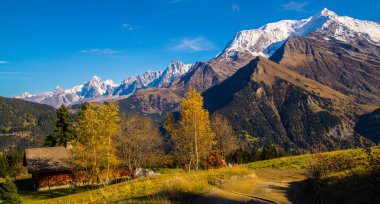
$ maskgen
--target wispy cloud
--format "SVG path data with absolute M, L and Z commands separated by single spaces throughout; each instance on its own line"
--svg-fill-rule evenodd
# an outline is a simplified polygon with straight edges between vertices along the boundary
M 174 46 L 172 46 L 172 50 L 177 51 L 186 51 L 195 52 L 212 50 L 216 49 L 216 46 L 212 42 L 207 39 L 203 37 L 197 37 L 195 38 L 184 38 L 175 41 Z
M 133 26 L 131 24 L 125 23 L 121 25 L 123 26 L 122 27 L 127 30 L 130 31 L 134 30 L 133 29 Z
M 234 4 L 231 4 L 231 10 L 235 12 L 240 11 L 240 9 L 239 5 L 235 4 L 237 3 L 232 3 Z
M 308 5 L 309 3 L 307 1 L 303 2 L 299 2 L 291 1 L 287 3 L 281 5 L 281 9 L 285 11 L 291 11 L 289 10 L 300 12 L 305 12 L 304 7 Z
M 38 73 L 22 72 L 5 71 L 0 71 L 0 78 L 3 79 L 32 79 L 33 77 L 43 75 L 43 73 Z
M 10 62 L 8 61 L 0 60 L 0 64 L 8 64 Z
M 171 4 L 177 4 L 182 2 L 182 0 L 172 0 L 167 3 Z
M 87 53 L 94 54 L 109 55 L 116 54 L 120 53 L 120 51 L 109 49 L 91 49 L 87 50 L 81 50 L 80 53 Z

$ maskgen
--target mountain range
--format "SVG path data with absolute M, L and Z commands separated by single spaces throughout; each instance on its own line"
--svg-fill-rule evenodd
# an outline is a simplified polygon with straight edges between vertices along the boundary
M 122 110 L 129 113 L 148 115 L 159 120 L 164 119 L 167 112 L 175 112 L 180 110 L 179 103 L 189 87 L 194 87 L 203 93 L 206 108 L 211 114 L 220 113 L 229 119 L 237 132 L 244 131 L 256 139 L 258 145 L 276 144 L 290 151 L 295 150 L 300 151 L 309 150 L 320 151 L 363 146 L 375 141 L 373 132 L 370 140 L 355 129 L 358 117 L 380 107 L 380 50 L 378 34 L 380 30 L 379 23 L 338 16 L 333 12 L 325 9 L 310 18 L 298 21 L 282 21 L 266 25 L 258 29 L 239 32 L 222 52 L 215 58 L 208 61 L 195 63 L 190 71 L 179 77 L 166 89 L 158 88 L 141 90 L 127 98 L 119 101 Z
M 184 82 L 196 87 L 202 91 L 222 81 L 233 74 L 236 70 L 248 63 L 255 56 L 271 57 L 289 38 L 296 36 L 303 37 L 312 32 L 316 32 L 327 40 L 329 39 L 344 42 L 355 42 L 359 40 L 364 40 L 375 46 L 380 46 L 380 25 L 375 22 L 360 20 L 345 16 L 338 16 L 332 11 L 325 8 L 320 12 L 306 19 L 298 20 L 284 20 L 267 24 L 257 29 L 239 31 L 233 39 L 217 57 L 207 62 L 199 62 L 194 64 L 193 76 L 197 74 L 201 69 L 204 74 L 210 74 L 206 76 L 200 85 L 190 79 L 186 80 L 180 80 L 173 85 L 178 86 L 188 86 Z M 169 87 L 178 77 L 188 72 L 193 65 L 173 60 L 164 71 L 154 71 L 148 70 L 144 74 L 126 78 L 120 83 L 115 83 L 111 80 L 102 81 L 99 77 L 95 76 L 89 81 L 85 83 L 66 90 L 58 87 L 51 91 L 38 94 L 24 93 L 15 97 L 34 102 L 46 104 L 57 107 L 62 104 L 69 105 L 92 101 L 98 102 L 119 100 L 130 96 L 131 94 L 140 89 Z M 211 72 L 208 72 L 209 67 L 213 67 Z
M 185 64 L 179 61 L 173 60 L 164 71 L 155 71 L 149 70 L 141 75 L 133 76 L 125 78 L 122 82 L 116 83 L 111 80 L 103 80 L 97 76 L 93 76 L 88 82 L 75 86 L 70 89 L 64 89 L 58 86 L 54 90 L 37 94 L 32 94 L 27 92 L 15 97 L 21 99 L 33 102 L 50 105 L 57 108 L 62 104 L 69 106 L 86 102 L 98 102 L 119 100 L 129 96 L 131 94 L 138 90 L 153 87 L 167 87 L 179 76 L 187 72 L 191 68 L 192 64 Z
M 180 111 L 180 103 L 189 87 L 193 87 L 203 93 L 206 109 L 212 114 L 220 113 L 229 119 L 238 135 L 243 132 L 253 138 L 259 146 L 273 144 L 283 147 L 286 151 L 320 151 L 363 146 L 380 141 L 379 136 L 374 133 L 377 129 L 371 126 L 378 124 L 380 100 L 380 24 L 370 21 L 360 20 L 345 16 L 339 16 L 332 11 L 324 9 L 309 18 L 300 20 L 285 20 L 265 25 L 260 28 L 238 32 L 222 52 L 208 61 L 187 65 L 173 60 L 165 71 L 148 71 L 140 76 L 130 77 L 117 84 L 94 77 L 88 82 L 68 90 L 57 88 L 53 91 L 35 95 L 25 94 L 17 97 L 25 100 L 57 106 L 63 103 L 69 105 L 77 104 L 89 101 L 117 101 L 122 112 L 153 117 L 159 125 L 168 113 Z

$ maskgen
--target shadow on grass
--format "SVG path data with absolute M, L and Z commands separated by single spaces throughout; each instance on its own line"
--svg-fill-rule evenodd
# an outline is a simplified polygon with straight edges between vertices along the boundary
M 80 187 L 75 187 L 71 188 L 59 189 L 44 191 L 36 191 L 34 187 L 33 188 L 33 183 L 32 179 L 28 178 L 30 179 L 23 179 L 14 181 L 15 185 L 17 186 L 19 195 L 23 197 L 27 197 L 35 199 L 48 199 L 53 198 L 70 195 L 71 194 L 83 192 L 94 189 L 99 188 L 97 187 L 92 186 Z
M 254 204 L 267 204 L 271 202 L 260 201 L 252 199 L 252 200 L 244 202 L 245 201 L 239 201 L 227 198 L 214 195 L 209 195 L 197 194 L 186 192 L 181 192 L 179 191 L 174 194 L 171 191 L 171 195 L 167 195 L 167 192 L 163 191 L 162 192 L 155 194 L 147 196 L 135 197 L 129 198 L 126 200 L 118 200 L 114 202 L 121 203 L 155 203 L 155 202 L 159 203 L 165 201 L 170 203 L 197 204 L 221 203 L 226 204 L 241 204 L 245 203 Z
M 301 181 L 291 182 L 289 186 L 286 190 L 286 195 L 288 199 L 291 203 L 298 204 L 304 204 L 313 203 L 314 191 L 313 192 L 314 185 L 312 181 L 307 179 Z
M 368 203 L 380 203 L 380 178 L 372 176 L 368 174 L 366 175 L 356 175 L 348 176 L 341 178 L 330 178 L 322 181 L 320 189 L 315 188 L 314 182 L 311 180 L 307 180 L 296 182 L 291 183 L 287 191 L 287 196 L 290 201 L 295 204 L 302 203 L 343 203 L 347 204 Z
M 346 204 L 355 203 L 380 203 L 380 176 L 375 176 L 368 174 L 362 175 L 354 175 L 341 178 L 330 179 L 325 181 L 321 189 L 318 193 L 317 196 L 321 203 L 348 203 Z

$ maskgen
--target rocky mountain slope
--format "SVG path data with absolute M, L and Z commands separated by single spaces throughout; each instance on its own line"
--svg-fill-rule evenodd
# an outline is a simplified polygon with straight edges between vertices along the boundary
M 353 122 L 351 118 L 355 112 L 354 104 L 349 97 L 339 92 L 317 82 L 302 76 L 297 73 L 262 57 L 258 57 L 247 65 L 239 70 L 232 76 L 220 84 L 215 86 L 204 92 L 205 106 L 211 113 L 220 113 L 224 115 L 230 120 L 237 131 L 247 131 L 252 137 L 256 138 L 257 145 L 275 144 L 284 147 L 288 152 L 296 149 L 303 150 L 328 150 L 358 146 L 368 141 L 362 141 L 360 137 L 353 129 Z
M 274 53 L 270 59 L 309 78 L 326 85 L 345 94 L 352 96 L 359 103 L 377 107 L 380 107 L 380 46 L 377 46 L 365 39 L 359 39 L 354 42 L 348 42 L 340 41 L 322 34 L 313 32 L 303 38 L 297 37 L 293 37 L 287 40 L 285 44 L 278 50 Z
M 364 114 L 359 117 L 357 123 L 355 127 L 356 131 L 365 137 L 370 139 L 378 144 L 380 144 L 380 108 L 370 113 Z

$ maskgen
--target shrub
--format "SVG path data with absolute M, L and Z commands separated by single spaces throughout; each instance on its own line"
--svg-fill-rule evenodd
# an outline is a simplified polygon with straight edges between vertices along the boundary
M 370 170 L 372 175 L 375 176 L 380 176 L 380 157 L 379 152 L 375 152 L 374 148 L 369 147 L 365 147 L 363 150 L 367 157 L 368 165 L 368 166 Z
M 207 160 L 204 168 L 207 169 L 214 168 L 218 168 L 225 167 L 226 165 L 225 161 L 223 160 L 222 155 L 218 152 L 220 151 L 213 151 L 207 158 Z
M 12 182 L 5 182 L 7 183 L 2 183 L 0 186 L 0 203 L 12 204 L 16 204 L 21 203 L 20 197 L 19 196 L 17 192 L 17 188 L 15 184 Z
M 309 162 L 305 169 L 304 174 L 309 178 L 313 180 L 319 185 L 322 179 L 322 178 L 328 176 L 329 174 L 341 172 L 345 171 L 349 171 L 352 172 L 354 168 L 358 165 L 358 161 L 352 157 L 350 156 L 339 154 L 335 155 L 323 154 L 317 154 L 313 156 L 313 157 Z

